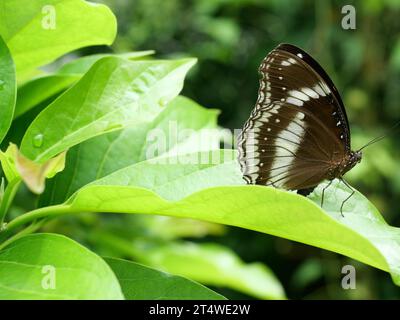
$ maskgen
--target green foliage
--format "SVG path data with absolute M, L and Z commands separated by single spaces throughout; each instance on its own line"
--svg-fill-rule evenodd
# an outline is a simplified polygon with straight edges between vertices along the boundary
M 126 299 L 131 300 L 183 300 L 187 299 L 192 300 L 223 300 L 224 297 L 210 290 L 205 287 L 194 282 L 179 276 L 175 276 L 149 268 L 139 264 L 124 260 L 111 258 L 104 259 L 110 266 L 119 280 Z
M 65 64 L 53 73 L 40 76 L 26 82 L 19 88 L 16 108 L 14 117 L 16 118 L 22 115 L 41 103 L 60 93 L 78 80 L 92 67 L 94 63 L 102 58 L 113 55 L 109 54 L 96 54 L 89 56 L 79 58 Z M 122 54 L 117 56 L 133 59 L 140 58 L 152 53 L 152 51 L 144 51 L 142 52 L 135 52 L 127 54 Z
M 156 117 L 147 119 L 144 123 L 135 123 L 135 125 L 119 131 L 103 135 L 85 142 L 71 149 L 68 154 L 66 170 L 55 178 L 48 187 L 48 191 L 41 199 L 42 205 L 62 203 L 80 188 L 91 182 L 130 165 L 155 156 L 160 157 L 169 153 L 183 153 L 202 149 L 198 142 L 199 138 L 199 131 L 203 129 L 217 129 L 217 111 L 204 109 L 189 99 L 182 97 L 177 97 L 160 112 Z M 179 123 L 179 130 L 191 130 L 188 134 L 169 138 L 165 145 L 163 150 L 154 148 L 151 155 L 145 153 L 153 145 L 158 141 L 151 141 L 146 138 L 155 128 L 157 134 L 154 138 L 164 135 L 168 137 L 171 130 L 176 131 Z M 213 146 L 218 149 L 219 141 L 218 137 L 208 135 L 202 136 L 208 142 L 204 147 Z
M 149 214 L 157 214 L 196 219 L 236 226 L 294 240 L 340 253 L 391 273 L 395 282 L 399 285 L 398 261 L 399 255 L 395 252 L 400 240 L 398 229 L 388 226 L 374 206 L 358 192 L 345 204 L 343 218 L 340 212 L 340 204 L 350 195 L 351 191 L 342 186 L 332 186 L 326 192 L 326 198 L 323 210 L 316 204 L 301 196 L 269 187 L 251 186 L 243 186 L 240 172 L 234 156 L 230 151 L 195 154 L 198 159 L 211 158 L 221 158 L 223 162 L 213 165 L 174 165 L 166 164 L 155 165 L 152 160 L 135 164 L 96 181 L 78 191 L 63 205 L 31 213 L 30 219 L 65 211 L 74 212 L 119 212 Z M 318 203 L 320 196 L 313 195 L 313 199 Z M 14 223 L 20 223 L 18 217 Z
M 272 47 L 272 41 L 263 35 L 291 40 L 302 4 L 285 1 L 204 1 L 185 5 L 177 1 L 137 1 L 133 30 L 122 29 L 114 48 L 130 50 L 129 42 L 145 49 L 152 44 L 163 53 L 176 52 L 180 59 L 148 59 L 152 51 L 138 51 L 121 54 L 105 53 L 90 55 L 67 62 L 58 61 L 41 71 L 36 69 L 75 49 L 90 45 L 112 44 L 116 31 L 115 17 L 106 6 L 88 3 L 82 0 L 35 0 L 11 1 L 0 0 L 0 86 L 0 159 L 3 178 L 0 189 L 0 299 L 225 299 L 222 295 L 202 285 L 210 285 L 217 291 L 226 288 L 260 299 L 285 299 L 288 282 L 281 273 L 277 278 L 271 270 L 280 270 L 279 248 L 249 239 L 267 234 L 340 254 L 391 274 L 394 284 L 400 285 L 399 229 L 388 225 L 374 205 L 358 191 L 345 203 L 342 217 L 339 206 L 352 192 L 337 180 L 325 191 L 325 203 L 321 206 L 322 183 L 309 198 L 270 187 L 244 185 L 235 150 L 220 150 L 220 141 L 228 139 L 217 129 L 218 110 L 205 108 L 180 94 L 186 74 L 197 61 L 193 58 L 182 58 L 187 52 L 203 57 L 184 91 L 202 102 L 222 103 L 222 125 L 242 124 L 254 100 L 256 77 L 255 71 L 260 58 Z M 351 172 L 349 181 L 360 181 L 369 190 L 382 183 L 382 178 L 392 181 L 397 162 L 388 150 L 394 149 L 391 143 L 377 147 L 380 157 L 367 155 L 364 163 Z M 362 71 L 363 41 L 342 34 L 338 52 L 345 51 L 347 59 L 338 70 L 338 78 L 345 68 L 355 73 Z M 351 118 L 356 110 L 368 110 L 369 92 L 360 88 L 349 88 L 344 95 Z M 296 285 L 307 286 L 325 272 L 319 259 L 313 256 L 311 269 L 304 268 L 295 274 Z M 43 6 L 55 6 L 56 29 L 43 28 L 43 20 L 51 8 Z M 43 283 L 50 265 L 56 272 L 55 290 L 45 290 Z M 320 24 L 326 24 L 320 13 L 329 11 L 329 4 L 323 3 L 315 5 Z M 394 70 L 398 69 L 398 44 L 389 58 Z M 369 140 L 354 129 L 354 142 L 361 145 Z M 249 246 L 264 254 L 262 263 L 250 253 Z M 383 7 L 375 7 L 369 2 L 364 8 L 369 12 L 380 12 Z M 296 43 L 306 38 L 309 26 L 305 26 Z M 93 253 L 69 238 L 91 245 Z M 327 53 L 322 60 L 332 67 L 332 58 Z M 158 18 L 160 11 L 176 20 Z M 178 47 L 169 47 L 172 38 L 178 39 Z M 241 250 L 232 241 L 240 242 L 246 249 Z M 28 235 L 39 230 L 55 232 Z M 127 258 L 145 264 L 139 264 L 116 258 Z M 276 15 L 284 10 L 283 22 Z M 247 234 L 236 237 L 239 228 Z M 14 61 L 19 81 L 17 89 Z M 129 213 L 121 216 L 107 213 Z M 260 49 L 255 53 L 254 42 Z M 99 255 L 115 257 L 102 259 Z M 388 71 L 388 77 L 397 77 Z
M 113 272 L 101 258 L 77 243 L 63 236 L 52 234 L 35 234 L 20 238 L 4 248 L 0 252 L 0 299 L 84 299 L 88 300 L 99 299 L 124 299 L 119 284 Z
M 94 4 L 81 0 L 1 0 L 0 4 L 2 8 L 0 15 L 0 34 L 9 47 L 16 65 L 17 73 L 25 75 L 33 69 L 50 62 L 64 54 L 79 48 L 92 45 L 111 44 L 115 38 L 117 25 L 115 17 L 108 7 L 102 5 Z M 54 11 L 54 25 L 48 19 L 52 20 Z
M 269 268 L 260 263 L 245 264 L 235 253 L 225 247 L 210 243 L 206 244 L 198 244 L 190 242 L 180 242 L 164 244 L 155 243 L 152 247 L 148 241 L 133 243 L 135 253 L 131 254 L 144 263 L 169 272 L 187 277 L 205 284 L 220 287 L 227 287 L 247 294 L 260 299 L 285 299 L 285 294 L 281 284 Z M 139 255 L 138 252 L 144 252 Z M 142 246 L 144 250 L 140 250 Z
M 34 161 L 43 162 L 79 143 L 104 133 L 115 131 L 133 124 L 140 124 L 150 120 L 160 112 L 165 104 L 178 94 L 183 85 L 183 77 L 195 61 L 190 59 L 171 61 L 130 61 L 115 57 L 108 57 L 100 60 L 92 67 L 78 83 L 48 106 L 32 123 L 25 134 L 21 144 L 21 150 L 23 154 Z
M 16 80 L 14 63 L 9 51 L 1 36 L 0 37 L 0 143 L 4 138 L 11 125 L 12 120 L 14 112 L 15 103 L 16 99 Z
M 195 280 L 207 285 L 230 288 L 260 299 L 285 299 L 285 293 L 279 281 L 269 268 L 261 263 L 245 263 L 231 250 L 223 246 L 210 243 L 198 243 L 180 240 L 167 242 L 159 237 L 149 237 L 145 235 L 128 239 L 118 236 L 114 229 L 107 232 L 95 233 L 90 237 L 90 241 L 107 252 L 111 252 L 115 255 L 129 257 L 144 264 L 160 270 Z M 174 219 L 174 223 L 180 223 L 178 219 Z

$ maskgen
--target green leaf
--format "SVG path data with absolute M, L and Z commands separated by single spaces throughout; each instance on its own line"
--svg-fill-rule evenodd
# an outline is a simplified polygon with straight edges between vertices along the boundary
M 131 125 L 139 125 L 150 122 L 164 109 L 164 105 L 175 97 L 182 88 L 184 77 L 191 66 L 195 63 L 195 59 L 188 59 L 165 61 L 132 61 L 115 57 L 107 57 L 96 62 L 93 66 L 78 83 L 60 96 L 44 110 L 38 116 L 29 127 L 21 143 L 21 150 L 24 155 L 34 161 L 42 163 L 73 146 L 96 136 L 109 132 L 115 131 Z
M 197 281 L 206 285 L 230 288 L 261 299 L 285 299 L 285 293 L 279 281 L 268 267 L 260 263 L 245 263 L 233 252 L 224 246 L 204 243 L 200 244 L 186 241 L 176 241 L 168 242 L 158 239 L 144 236 L 131 239 L 122 238 L 120 234 L 111 230 L 107 232 L 95 232 L 91 234 L 89 242 L 96 245 L 96 247 L 122 257 L 129 257 L 134 260 L 157 269 Z
M 36 234 L 26 236 L 15 241 L 0 251 L 0 299 L 7 299 L 91 299 L 124 299 L 118 281 L 110 268 L 101 258 L 72 240 L 60 235 L 50 234 Z
M 137 187 L 153 192 L 170 201 L 178 201 L 196 192 L 209 187 L 232 185 L 239 185 L 244 183 L 238 166 L 236 154 L 229 150 L 218 150 L 206 152 L 187 154 L 179 154 L 176 156 L 164 158 L 157 158 L 135 164 L 117 171 L 101 179 L 95 181 L 88 186 L 95 188 L 102 186 Z M 80 192 L 85 192 L 84 188 L 78 191 L 77 198 L 78 202 Z
M 71 74 L 62 75 L 56 74 L 36 78 L 28 82 L 21 86 L 18 90 L 17 102 L 15 110 L 14 118 L 17 118 L 32 109 L 32 108 L 64 90 L 80 79 L 81 75 Z
M 108 7 L 99 4 L 91 3 L 81 0 L 1 0 L 0 5 L 2 9 L 0 13 L 0 33 L 9 47 L 15 62 L 18 74 L 26 73 L 35 68 L 50 62 L 64 54 L 79 48 L 94 45 L 110 45 L 115 38 L 117 25 L 115 17 Z
M 269 187 L 259 186 L 239 186 L 242 182 L 240 170 L 236 161 L 232 160 L 237 154 L 226 151 L 225 158 L 231 159 L 219 164 L 189 164 L 185 165 L 155 164 L 151 161 L 134 165 L 116 172 L 80 190 L 62 207 L 69 212 L 83 212 L 87 211 L 102 212 L 155 214 L 196 219 L 240 227 L 281 237 L 311 245 L 342 254 L 391 273 L 395 283 L 400 285 L 400 254 L 398 249 L 400 244 L 400 230 L 387 225 L 374 207 L 367 199 L 357 192 L 346 204 L 343 218 L 339 212 L 340 204 L 351 192 L 344 187 L 332 186 L 327 190 L 324 208 L 333 211 L 325 211 L 317 204 L 306 198 L 293 193 Z M 316 192 L 321 192 L 322 184 Z M 196 156 L 203 157 L 204 153 Z
M 0 143 L 2 142 L 8 131 L 11 125 L 13 117 L 14 110 L 16 99 L 16 80 L 14 63 L 9 51 L 1 36 L 0 37 Z
M 15 110 L 14 118 L 16 118 L 27 112 L 37 105 L 57 95 L 77 81 L 91 68 L 93 64 L 102 58 L 114 55 L 110 54 L 96 54 L 76 59 L 64 65 L 54 73 L 37 77 L 23 84 L 18 90 L 17 102 Z M 130 59 L 136 59 L 141 58 L 153 53 L 153 51 L 139 51 L 130 53 L 117 55 L 116 56 L 124 57 Z
M 131 60 L 137 59 L 141 59 L 150 55 L 154 54 L 154 51 L 150 50 L 140 51 L 130 52 L 119 54 L 107 54 L 109 53 L 101 54 L 93 54 L 88 56 L 84 56 L 73 60 L 63 65 L 57 70 L 56 74 L 62 75 L 83 74 L 87 72 L 93 65 L 95 63 L 99 60 L 103 58 L 112 56 L 119 57 Z
M 150 122 L 115 132 L 103 135 L 87 141 L 73 148 L 68 152 L 66 169 L 48 184 L 45 193 L 40 201 L 41 206 L 61 203 L 71 196 L 76 190 L 93 181 L 128 166 L 155 156 L 163 156 L 173 153 L 181 153 L 219 148 L 219 138 L 217 132 L 217 121 L 218 111 L 203 108 L 188 98 L 179 96 L 169 103 L 161 113 Z M 151 150 L 152 146 L 157 146 L 159 142 L 160 148 L 153 148 L 154 152 L 147 154 L 145 150 Z
M 236 290 L 261 299 L 285 299 L 285 294 L 282 286 L 271 270 L 261 263 L 254 263 L 246 264 L 233 252 L 229 249 L 220 245 L 204 243 L 200 244 L 188 242 L 182 242 L 158 243 L 154 246 L 150 246 L 147 242 L 134 242 L 136 257 L 142 263 L 173 274 L 180 275 L 207 285 L 226 287 Z
M 126 299 L 131 300 L 221 300 L 226 298 L 195 282 L 182 277 L 169 274 L 135 263 L 121 259 L 105 258 L 105 260 L 110 266 L 118 278 Z
M 224 225 L 189 219 L 177 218 L 162 216 L 135 216 L 135 222 L 141 226 L 146 236 L 158 238 L 165 240 L 169 240 L 183 238 L 202 238 L 206 236 L 221 236 L 225 234 L 227 230 Z M 125 220 L 124 226 L 129 230 L 129 226 Z
M 20 177 L 15 164 L 15 145 L 11 144 L 7 149 L 6 152 L 4 152 L 0 150 L 0 161 L 2 170 L 8 181 L 10 182 L 16 179 L 19 179 Z

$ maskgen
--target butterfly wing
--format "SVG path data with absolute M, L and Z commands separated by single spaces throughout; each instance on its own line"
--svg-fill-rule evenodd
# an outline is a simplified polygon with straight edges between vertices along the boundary
M 306 189 L 315 186 L 328 177 L 329 170 L 336 164 L 340 162 L 350 150 L 350 132 L 344 106 L 336 87 L 322 68 L 314 59 L 301 49 L 289 44 L 282 44 L 272 51 L 263 61 L 259 69 L 261 76 L 257 103 L 243 129 L 238 141 L 239 158 L 244 178 L 248 183 L 253 183 L 273 186 L 291 190 Z

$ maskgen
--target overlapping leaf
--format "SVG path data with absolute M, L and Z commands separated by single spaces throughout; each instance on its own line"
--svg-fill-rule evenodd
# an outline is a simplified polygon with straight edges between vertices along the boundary
M 108 7 L 100 4 L 90 3 L 83 0 L 0 0 L 0 34 L 8 45 L 15 61 L 18 74 L 25 75 L 35 68 L 50 62 L 64 54 L 79 48 L 92 45 L 110 45 L 115 38 L 117 25 L 115 17 Z
M 37 300 L 58 299 L 124 299 L 118 280 L 108 265 L 99 257 L 77 243 L 63 236 L 52 234 L 34 234 L 19 239 L 0 251 L 0 299 L 33 299 Z
M 111 174 L 78 191 L 65 205 L 71 212 L 89 211 L 102 212 L 120 212 L 165 215 L 197 219 L 240 227 L 270 234 L 340 253 L 380 269 L 390 272 L 396 284 L 400 284 L 399 272 L 400 250 L 400 232 L 398 228 L 388 226 L 378 212 L 368 200 L 357 192 L 346 204 L 343 218 L 339 212 L 341 202 L 351 193 L 346 187 L 334 185 L 327 190 L 324 210 L 317 204 L 302 196 L 270 187 L 242 185 L 241 175 L 235 157 L 235 153 L 226 151 L 220 154 L 221 159 L 229 159 L 216 164 L 182 164 L 178 165 L 156 164 L 151 161 L 139 163 Z M 206 156 L 200 153 L 193 157 L 199 159 Z
M 0 35 L 0 144 L 10 128 L 13 117 L 16 98 L 16 79 L 14 63 L 8 48 Z
M 54 73 L 42 75 L 31 80 L 23 84 L 18 90 L 17 102 L 15 110 L 14 118 L 19 117 L 27 112 L 39 104 L 47 100 L 55 97 L 64 90 L 80 79 L 91 67 L 97 61 L 105 57 L 112 56 L 112 54 L 96 54 L 76 59 L 64 65 Z M 153 53 L 152 51 L 139 51 L 126 54 L 116 55 L 130 59 L 137 59 Z
M 226 298 L 201 285 L 193 281 L 156 270 L 139 264 L 124 260 L 111 258 L 104 258 L 113 270 L 119 280 L 126 299 L 131 300 L 194 300 L 222 300 Z
M 60 203 L 64 201 L 80 188 L 89 183 L 130 165 L 151 158 L 165 156 L 173 153 L 177 154 L 210 149 L 219 149 L 219 140 L 217 128 L 217 111 L 203 108 L 188 98 L 179 96 L 166 106 L 160 114 L 147 123 L 140 124 L 115 132 L 103 135 L 87 141 L 73 148 L 68 152 L 66 169 L 48 184 L 46 192 L 41 198 L 41 206 Z
M 21 144 L 21 151 L 30 159 L 41 163 L 70 148 L 86 140 L 105 133 L 118 130 L 133 124 L 138 125 L 151 122 L 157 114 L 163 110 L 165 105 L 177 95 L 183 86 L 183 79 L 190 67 L 195 63 L 195 59 L 187 59 L 172 61 L 131 61 L 116 57 L 109 57 L 98 60 L 78 83 L 63 94 L 44 110 L 39 115 L 32 123 L 25 134 Z

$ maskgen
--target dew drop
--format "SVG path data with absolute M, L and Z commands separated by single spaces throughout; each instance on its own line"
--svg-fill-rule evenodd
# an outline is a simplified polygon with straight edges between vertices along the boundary
M 38 135 L 34 136 L 33 141 L 33 146 L 37 148 L 39 148 L 43 145 L 43 141 L 44 137 L 43 134 L 36 134 Z
M 168 103 L 168 99 L 166 98 L 160 98 L 158 102 L 161 107 L 163 107 Z

